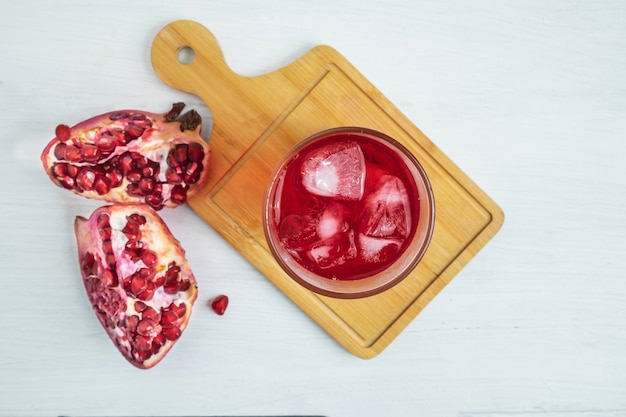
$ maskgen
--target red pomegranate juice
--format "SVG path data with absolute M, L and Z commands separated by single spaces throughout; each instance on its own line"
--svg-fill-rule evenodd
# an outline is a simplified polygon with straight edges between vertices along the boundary
M 270 227 L 274 227 L 282 244 L 290 255 L 304 268 L 325 278 L 343 280 L 357 280 L 380 272 L 396 261 L 415 234 L 419 212 L 419 197 L 416 185 L 407 166 L 396 150 L 369 136 L 339 132 L 306 145 L 286 163 L 277 175 L 275 191 L 268 199 L 275 217 L 270 220 Z

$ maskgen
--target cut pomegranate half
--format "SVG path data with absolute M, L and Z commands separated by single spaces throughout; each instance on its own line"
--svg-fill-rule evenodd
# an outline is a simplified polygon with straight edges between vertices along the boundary
M 184 103 L 175 103 L 170 111 L 164 114 L 158 114 L 137 110 L 115 111 L 91 118 L 71 128 L 66 125 L 59 125 L 55 130 L 56 137 L 50 141 L 43 151 L 41 157 L 46 172 L 55 184 L 84 197 L 118 203 L 145 203 L 158 210 L 164 207 L 175 207 L 184 203 L 195 194 L 206 180 L 211 157 L 210 147 L 200 135 L 201 127 L 201 116 L 193 109 L 181 115 Z
M 76 217 L 75 230 L 78 247 L 79 263 L 87 295 L 98 319 L 115 345 L 126 359 L 136 367 L 145 369 L 153 367 L 167 354 L 186 328 L 197 293 L 196 280 L 186 259 L 184 250 L 155 211 L 145 205 L 117 205 L 101 206 L 88 218 Z

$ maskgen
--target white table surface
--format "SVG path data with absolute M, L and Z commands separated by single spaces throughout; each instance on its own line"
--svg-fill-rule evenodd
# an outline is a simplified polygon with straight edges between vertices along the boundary
M 3 3 L 0 17 L 0 117 L 2 153 L 0 199 L 0 416 L 172 416 L 257 415 L 526 417 L 531 416 L 626 417 L 626 3 L 622 1 L 464 1 L 368 0 L 266 1 L 117 1 L 97 2 L 21 0 Z M 167 22 L 193 18 L 215 34 L 232 69 L 250 77 L 285 66 L 317 44 L 329 44 L 343 54 L 502 207 L 507 217 L 501 231 L 381 355 L 366 362 L 346 352 L 187 207 L 160 212 L 184 246 L 201 288 L 188 329 L 166 359 L 150 371 L 137 370 L 125 361 L 105 335 L 90 308 L 80 280 L 72 225 L 75 215 L 88 215 L 102 203 L 83 199 L 54 186 L 42 170 L 38 156 L 60 122 L 73 124 L 94 115 L 119 108 L 138 108 L 162 112 L 179 99 L 206 113 L 201 100 L 165 86 L 154 74 L 148 54 L 153 37 Z M 222 292 L 232 299 L 225 316 L 216 316 L 206 302 Z

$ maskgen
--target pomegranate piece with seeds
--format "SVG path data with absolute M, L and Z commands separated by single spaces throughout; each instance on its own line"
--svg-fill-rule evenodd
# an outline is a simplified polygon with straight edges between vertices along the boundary
M 41 156 L 44 168 L 54 183 L 84 197 L 118 203 L 145 203 L 158 210 L 164 207 L 175 207 L 184 203 L 195 194 L 206 180 L 211 157 L 210 147 L 201 136 L 201 117 L 196 111 L 191 110 L 181 115 L 185 104 L 176 102 L 168 113 L 158 114 L 135 110 L 124 110 L 107 113 L 82 122 L 73 127 L 59 125 L 55 130 L 56 137 L 46 146 Z
M 181 335 L 187 325 L 197 294 L 196 280 L 186 260 L 184 250 L 155 211 L 146 205 L 128 204 L 116 204 L 98 208 L 88 219 L 78 216 L 75 222 L 75 230 L 78 247 L 80 268 L 87 295 L 98 319 L 113 342 L 125 358 L 136 367 L 146 369 L 153 367 L 166 355 Z

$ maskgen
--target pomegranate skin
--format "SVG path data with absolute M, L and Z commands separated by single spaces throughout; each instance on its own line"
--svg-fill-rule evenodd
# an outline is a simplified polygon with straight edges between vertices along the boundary
M 187 326 L 197 294 L 197 282 L 185 256 L 184 250 L 155 211 L 146 205 L 116 204 L 97 208 L 88 219 L 80 216 L 76 217 L 75 224 L 79 264 L 86 293 L 98 320 L 114 344 L 125 359 L 137 368 L 146 369 L 152 368 L 164 358 L 182 334 Z
M 138 110 L 118 110 L 93 117 L 74 126 L 59 125 L 55 130 L 55 138 L 48 143 L 41 155 L 43 167 L 54 184 L 87 198 L 125 204 L 144 203 L 157 210 L 167 207 L 178 207 L 198 192 L 207 179 L 211 158 L 211 149 L 201 136 L 201 116 L 193 109 L 181 115 L 185 104 L 176 102 L 166 114 L 159 114 Z

